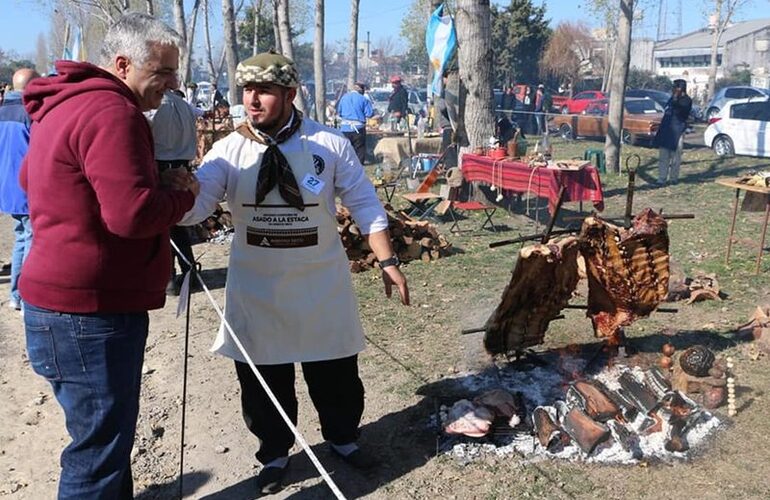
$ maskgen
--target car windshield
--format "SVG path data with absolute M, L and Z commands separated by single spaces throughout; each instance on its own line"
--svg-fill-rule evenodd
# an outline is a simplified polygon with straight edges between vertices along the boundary
M 663 112 L 662 107 L 653 100 L 648 98 L 641 99 L 627 100 L 625 104 L 626 111 L 631 114 L 654 114 Z

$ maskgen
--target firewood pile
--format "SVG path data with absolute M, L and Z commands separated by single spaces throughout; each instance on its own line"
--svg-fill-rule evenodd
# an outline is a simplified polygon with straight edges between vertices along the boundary
M 209 241 L 222 237 L 234 231 L 231 213 L 225 210 L 218 204 L 213 214 L 208 217 L 202 222 L 194 226 L 193 229 L 198 242 Z
M 419 259 L 425 262 L 431 262 L 447 255 L 451 247 L 451 243 L 440 233 L 434 225 L 424 221 L 417 221 L 396 213 L 389 212 L 388 216 L 390 236 L 393 247 L 401 262 L 408 262 Z M 350 263 L 350 270 L 355 273 L 369 270 L 377 264 L 377 258 L 362 236 L 360 229 L 352 219 L 349 210 L 344 207 L 338 207 L 337 212 L 338 231 Z

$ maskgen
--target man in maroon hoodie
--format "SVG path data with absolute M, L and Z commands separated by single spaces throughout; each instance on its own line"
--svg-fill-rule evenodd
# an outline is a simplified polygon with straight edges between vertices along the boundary
M 19 178 L 28 195 L 31 219 L 36 240 L 24 267 L 20 283 L 30 364 L 36 373 L 48 379 L 65 414 L 67 429 L 72 439 L 61 455 L 60 499 L 133 498 L 130 458 L 138 412 L 141 372 L 148 329 L 148 310 L 163 307 L 170 260 L 169 229 L 192 207 L 199 188 L 193 177 L 178 172 L 162 182 L 154 162 L 152 130 L 142 112 L 158 107 L 166 90 L 176 88 L 180 36 L 162 23 L 144 14 L 130 14 L 117 21 L 106 34 L 100 56 L 101 67 L 86 63 L 59 60 L 56 65 L 58 76 L 38 79 L 26 87 L 24 103 L 33 121 L 30 146 Z

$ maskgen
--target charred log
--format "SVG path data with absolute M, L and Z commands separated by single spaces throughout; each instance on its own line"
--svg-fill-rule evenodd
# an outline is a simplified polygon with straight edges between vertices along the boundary
M 584 412 L 578 408 L 572 408 L 567 414 L 564 420 L 563 425 L 564 429 L 569 435 L 578 445 L 584 453 L 591 454 L 597 445 L 607 440 L 610 435 L 608 427 L 592 419 Z
M 636 408 L 645 415 L 651 413 L 658 405 L 659 400 L 653 392 L 645 385 L 641 383 L 629 372 L 625 372 L 620 376 L 618 380 L 621 386 L 622 394 L 633 403 Z
M 542 407 L 537 407 L 532 414 L 532 421 L 535 434 L 543 447 L 552 452 L 568 442 L 569 438 L 555 422 L 548 411 Z
M 566 397 L 568 401 L 576 402 L 580 408 L 584 410 L 589 417 L 600 422 L 605 422 L 617 416 L 620 412 L 619 408 L 602 390 L 599 386 L 587 381 L 575 381 L 568 390 Z

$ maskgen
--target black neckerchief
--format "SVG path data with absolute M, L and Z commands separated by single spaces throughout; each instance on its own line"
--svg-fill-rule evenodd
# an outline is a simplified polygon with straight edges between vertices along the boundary
M 259 205 L 273 188 L 278 185 L 280 195 L 289 205 L 304 212 L 305 206 L 299 187 L 290 165 L 278 146 L 290 138 L 300 128 L 302 120 L 302 113 L 295 108 L 289 126 L 281 130 L 274 138 L 263 132 L 252 127 L 248 119 L 235 130 L 245 137 L 258 143 L 267 145 L 267 149 L 263 155 L 255 191 L 255 205 Z

